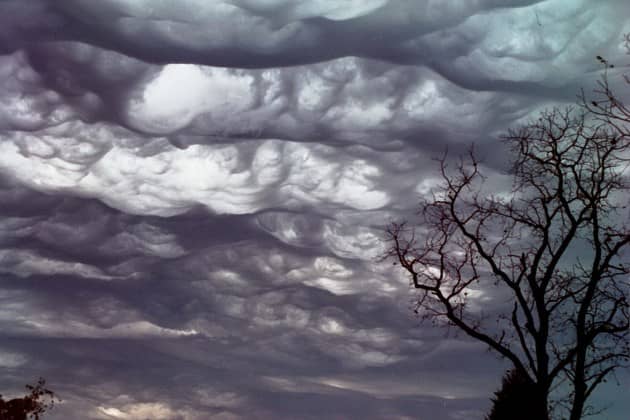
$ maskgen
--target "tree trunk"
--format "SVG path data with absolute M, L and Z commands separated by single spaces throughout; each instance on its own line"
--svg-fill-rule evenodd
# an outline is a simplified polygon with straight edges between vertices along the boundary
M 536 399 L 535 401 L 536 407 L 535 411 L 536 415 L 535 419 L 545 420 L 549 420 L 548 403 L 548 390 L 542 386 L 538 386 L 536 390 Z
M 584 408 L 585 400 L 584 396 L 586 392 L 586 385 L 582 382 L 584 381 L 580 381 L 575 384 L 575 393 L 570 415 L 570 420 L 581 420 Z

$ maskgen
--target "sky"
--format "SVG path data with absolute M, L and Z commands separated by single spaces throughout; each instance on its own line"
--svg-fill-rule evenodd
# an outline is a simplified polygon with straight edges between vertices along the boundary
M 630 2 L 617 0 L 0 0 L 0 393 L 13 396 L 41 376 L 63 400 L 46 419 L 383 419 L 458 420 L 483 418 L 506 365 L 480 345 L 451 331 L 421 323 L 412 311 L 414 295 L 404 274 L 379 257 L 384 252 L 383 230 L 392 220 L 413 219 L 418 204 L 438 182 L 435 159 L 447 148 L 453 158 L 475 143 L 492 188 L 509 188 L 508 155 L 498 139 L 507 129 L 527 121 L 546 107 L 574 104 L 581 88 L 590 93 L 601 71 L 596 54 L 619 64 L 610 81 L 621 95 L 628 95 L 620 74 L 629 62 L 622 36 L 630 31 Z M 611 407 L 600 419 L 622 420 L 630 405 L 622 384 L 630 384 L 627 373 L 619 373 L 620 386 L 608 385 L 596 396 L 598 404 Z

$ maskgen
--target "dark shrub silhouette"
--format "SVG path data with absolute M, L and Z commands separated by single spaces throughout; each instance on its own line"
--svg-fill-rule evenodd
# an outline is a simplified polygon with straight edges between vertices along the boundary
M 53 408 L 56 396 L 53 391 L 45 388 L 45 380 L 41 377 L 35 385 L 25 385 L 30 394 L 20 398 L 16 398 L 6 401 L 0 396 L 0 420 L 25 420 L 30 419 L 39 420 L 42 414 Z
M 495 398 L 492 399 L 494 405 L 485 420 L 530 420 L 545 419 L 545 409 L 535 402 L 541 399 L 536 397 L 537 390 L 535 384 L 527 374 L 517 369 L 513 369 L 507 371 L 503 378 L 501 389 L 495 392 Z

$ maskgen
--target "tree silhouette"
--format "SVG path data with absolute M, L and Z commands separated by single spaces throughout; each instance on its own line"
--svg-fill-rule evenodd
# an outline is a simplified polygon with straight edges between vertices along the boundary
M 451 326 L 484 343 L 497 354 L 509 360 L 516 370 L 531 380 L 530 403 L 543 409 L 539 419 L 549 419 L 549 405 L 573 420 L 578 420 L 591 411 L 586 403 L 594 390 L 619 366 L 627 363 L 630 352 L 628 337 L 630 318 L 628 299 L 630 265 L 628 261 L 628 167 L 630 163 L 630 111 L 612 91 L 608 83 L 608 66 L 597 91 L 598 99 L 580 107 L 545 111 L 537 119 L 509 132 L 503 139 L 511 153 L 512 190 L 502 194 L 490 190 L 484 170 L 473 151 L 450 166 L 445 154 L 439 161 L 442 182 L 421 205 L 419 227 L 410 227 L 405 223 L 393 223 L 388 230 L 389 252 L 409 275 L 418 294 L 416 310 L 426 319 Z M 563 382 L 570 392 L 550 400 L 550 389 Z M 481 304 L 478 295 L 494 302 Z
M 486 420 L 532 420 L 544 418 L 544 407 L 532 403 L 537 400 L 532 396 L 535 391 L 534 384 L 527 374 L 517 369 L 511 369 L 503 377 L 501 389 L 495 393 L 495 398 L 493 398 L 493 406 Z
M 29 393 L 23 397 L 5 401 L 0 394 L 0 420 L 23 420 L 30 419 L 39 420 L 42 414 L 54 408 L 55 396 L 54 392 L 46 388 L 44 379 L 41 377 L 35 385 L 25 385 Z

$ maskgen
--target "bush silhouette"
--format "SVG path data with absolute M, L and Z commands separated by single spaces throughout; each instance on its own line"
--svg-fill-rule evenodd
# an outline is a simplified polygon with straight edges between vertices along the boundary
M 538 402 L 542 400 L 536 397 L 537 392 L 537 388 L 535 384 L 525 372 L 517 369 L 513 369 L 507 371 L 503 378 L 501 389 L 495 392 L 495 398 L 492 399 L 494 405 L 485 420 L 531 420 L 546 419 L 546 411 Z
M 46 388 L 44 379 L 41 377 L 35 385 L 25 385 L 29 393 L 23 397 L 5 401 L 0 394 L 0 420 L 26 420 L 28 419 L 39 420 L 43 413 L 53 408 L 55 400 L 55 396 L 54 392 Z

